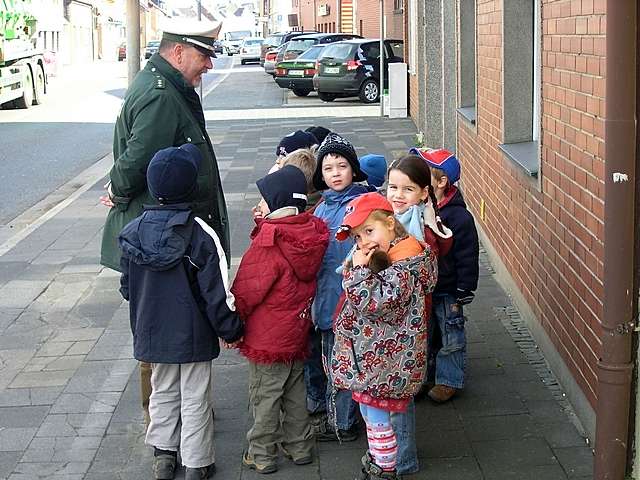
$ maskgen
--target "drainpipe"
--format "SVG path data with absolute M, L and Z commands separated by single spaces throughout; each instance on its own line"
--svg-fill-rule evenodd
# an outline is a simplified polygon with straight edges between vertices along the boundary
M 633 319 L 634 283 L 634 262 L 632 258 L 634 250 L 635 139 L 636 57 L 636 2 L 613 0 L 606 0 L 606 31 L 605 153 L 604 268 L 604 291 L 602 329 L 602 357 L 598 362 L 598 399 L 596 409 L 596 432 L 594 480 L 624 480 L 627 456 L 632 372 L 632 336 L 635 324 Z

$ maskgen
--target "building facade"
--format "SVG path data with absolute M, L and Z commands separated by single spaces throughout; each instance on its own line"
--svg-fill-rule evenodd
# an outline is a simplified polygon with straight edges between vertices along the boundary
M 296 14 L 299 21 L 299 30 L 316 30 L 320 32 L 331 32 L 354 33 L 367 38 L 378 38 L 380 34 L 380 0 L 292 0 L 292 11 Z M 403 0 L 385 0 L 384 5 L 384 33 L 386 38 L 403 39 L 404 33 L 404 11 Z
M 484 245 L 503 285 L 509 290 L 591 438 L 596 440 L 596 468 L 612 459 L 597 452 L 606 449 L 610 410 L 601 406 L 615 401 L 610 385 L 618 385 L 618 397 L 634 406 L 630 383 L 632 341 L 636 335 L 630 328 L 638 314 L 638 200 L 628 202 L 618 216 L 613 209 L 618 185 L 627 182 L 632 194 L 638 192 L 637 123 L 626 129 L 623 136 L 613 122 L 607 130 L 607 110 L 637 109 L 637 31 L 637 2 L 589 0 L 405 0 L 405 53 L 409 69 L 409 111 L 427 147 L 445 147 L 456 152 L 462 166 L 461 186 Z M 607 31 L 614 24 L 632 26 L 634 34 L 625 41 L 630 51 L 617 68 L 609 67 L 615 55 L 607 54 L 606 44 L 613 44 L 625 28 Z M 618 412 L 628 429 L 616 437 L 633 440 L 632 416 Z M 618 143 L 637 145 L 623 160 L 613 154 Z M 629 105 L 620 107 L 612 96 L 626 87 Z M 628 162 L 624 170 L 608 172 L 618 160 Z M 611 267 L 622 255 L 625 260 L 617 276 Z M 625 309 L 623 318 L 613 318 L 621 303 Z M 627 229 L 613 235 L 624 221 Z M 624 347 L 614 346 L 613 340 L 626 342 Z M 621 240 L 627 241 L 625 250 L 618 247 Z M 628 82 L 622 77 L 631 68 Z M 617 380 L 606 380 L 613 371 Z M 608 80 L 607 71 L 617 74 Z

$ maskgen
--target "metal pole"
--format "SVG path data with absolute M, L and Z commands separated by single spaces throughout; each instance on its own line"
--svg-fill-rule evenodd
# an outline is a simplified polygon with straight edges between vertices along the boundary
M 607 25 L 605 66 L 606 75 L 604 135 L 605 201 L 604 209 L 603 310 L 601 341 L 601 357 L 597 363 L 598 385 L 597 392 L 594 480 L 621 480 L 625 479 L 628 445 L 631 381 L 633 372 L 632 341 L 635 324 L 633 317 L 633 305 L 637 293 L 633 291 L 634 277 L 634 253 L 635 187 L 636 178 L 635 165 L 636 131 L 635 118 L 636 80 L 636 2 L 621 2 L 617 0 L 606 0 Z
M 385 34 L 384 29 L 384 0 L 380 0 L 380 68 L 379 95 L 380 107 L 380 116 L 384 118 L 384 97 L 383 99 L 385 73 L 384 68 L 385 64 L 384 60 L 385 56 L 384 41 Z
M 140 9 L 139 0 L 127 0 L 126 5 L 126 51 L 128 71 L 128 86 L 132 83 L 134 78 L 140 69 Z

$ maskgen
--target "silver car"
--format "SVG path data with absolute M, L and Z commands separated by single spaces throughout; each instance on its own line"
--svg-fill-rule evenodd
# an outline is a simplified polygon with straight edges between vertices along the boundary
M 288 42 L 287 42 L 274 49 L 270 50 L 265 54 L 264 67 L 265 73 L 275 76 L 275 66 L 282 58 L 282 54 L 286 48 Z M 280 60 L 277 58 L 280 57 Z
M 250 38 L 246 38 L 241 45 L 239 53 L 242 65 L 243 65 L 249 62 L 260 62 L 261 46 L 264 41 L 264 38 L 254 37 Z

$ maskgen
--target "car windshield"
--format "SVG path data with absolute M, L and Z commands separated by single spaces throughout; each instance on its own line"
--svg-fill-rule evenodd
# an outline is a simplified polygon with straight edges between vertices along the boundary
M 295 39 L 290 41 L 287 50 L 304 51 L 308 50 L 311 47 L 316 44 L 316 39 L 307 39 L 301 40 Z
M 283 40 L 284 36 L 270 36 L 269 38 L 268 36 L 264 42 L 266 45 L 277 46 L 281 45 L 281 44 Z
M 313 60 L 317 59 L 320 55 L 324 48 L 323 46 L 314 46 L 309 49 L 300 55 L 299 55 L 298 59 L 302 59 Z
M 263 39 L 249 39 L 245 40 L 245 45 L 250 46 L 255 45 L 259 45 L 263 43 Z
M 246 37 L 250 37 L 252 32 L 248 31 L 235 31 L 233 32 L 228 32 L 226 37 L 230 40 L 240 40 Z
M 158 47 L 160 45 L 160 41 L 151 41 L 146 45 L 149 47 Z
M 340 60 L 344 60 L 352 57 L 354 45 L 352 44 L 334 44 L 326 47 L 322 53 L 321 58 L 330 58 Z
M 389 41 L 388 44 L 391 48 L 393 56 L 401 58 L 403 58 L 404 54 L 404 50 L 403 43 L 402 41 Z

